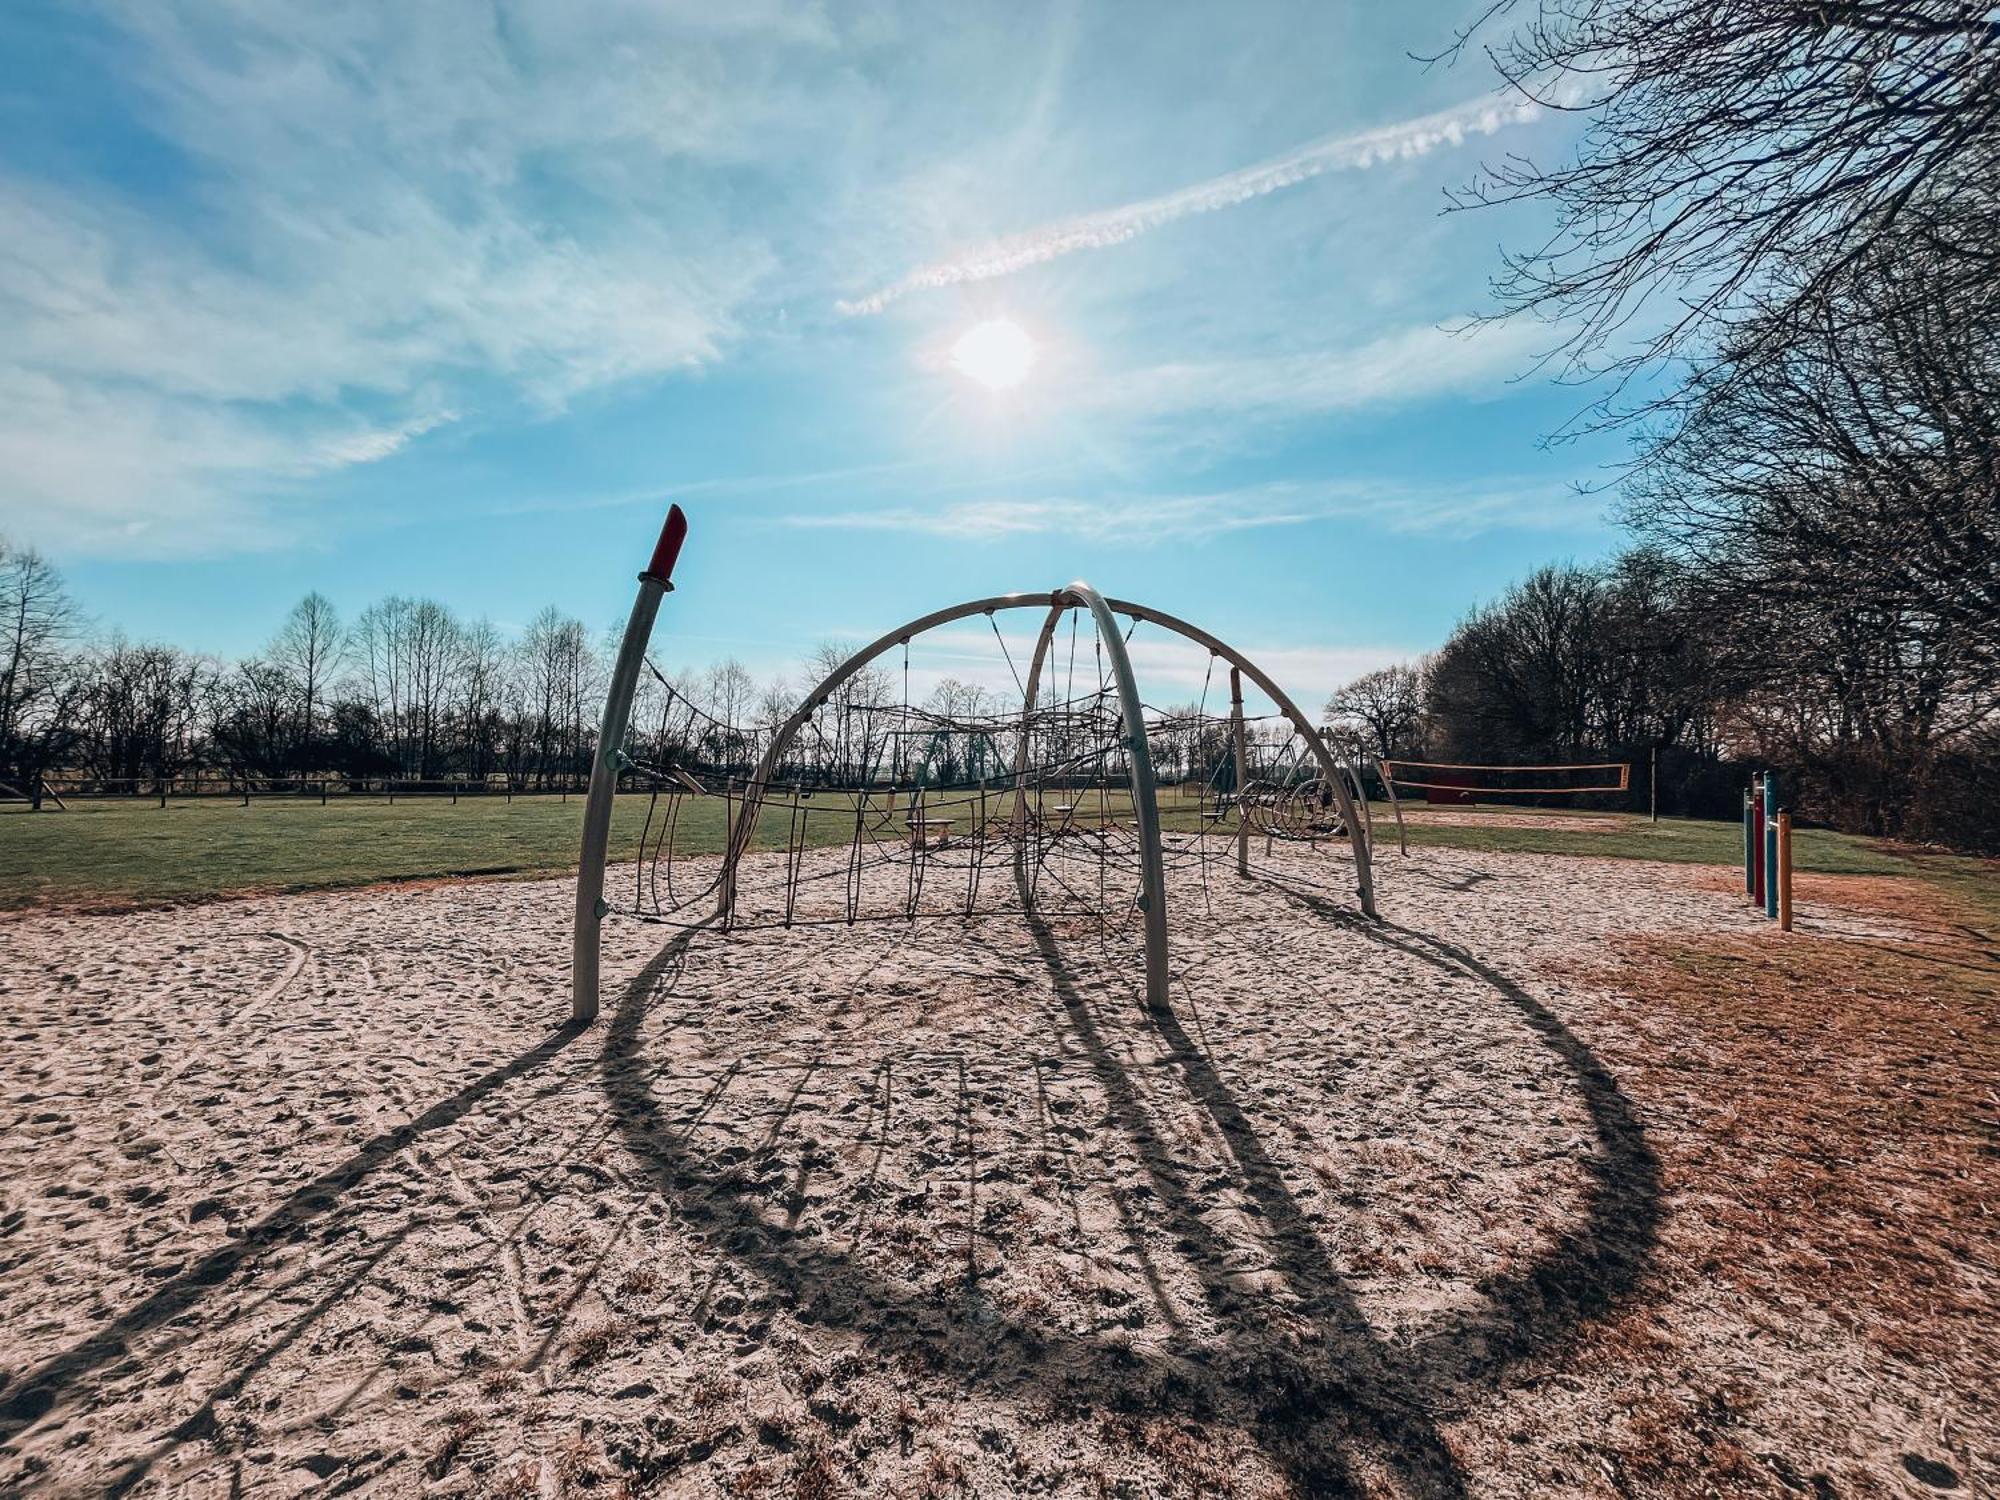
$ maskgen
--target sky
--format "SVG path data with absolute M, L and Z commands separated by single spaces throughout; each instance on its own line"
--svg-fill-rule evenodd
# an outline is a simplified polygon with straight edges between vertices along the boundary
M 0 532 L 50 553 L 100 626 L 229 655 L 257 650 L 300 594 L 319 588 L 349 615 L 385 593 L 424 595 L 514 630 L 547 603 L 606 628 L 622 617 L 669 500 L 685 506 L 692 529 L 655 652 L 665 662 L 735 655 L 765 674 L 828 638 L 865 638 L 951 601 L 1084 579 L 1200 623 L 1278 670 L 1305 701 L 1357 672 L 1435 647 L 1463 613 L 1542 561 L 1599 558 L 1619 543 L 1604 513 L 1608 442 L 1543 443 L 1588 397 L 1537 366 L 1560 331 L 1529 323 L 1466 332 L 1501 252 L 1547 232 L 1534 206 L 1444 215 L 1444 193 L 1502 154 L 1560 157 L 1576 124 L 1499 94 L 1482 59 L 1424 67 L 1476 5 L 768 5 L 753 1 L 352 5 L 152 0 L 0 9 Z M 953 357 L 967 331 L 993 323 L 1033 351 L 1019 383 L 992 390 Z

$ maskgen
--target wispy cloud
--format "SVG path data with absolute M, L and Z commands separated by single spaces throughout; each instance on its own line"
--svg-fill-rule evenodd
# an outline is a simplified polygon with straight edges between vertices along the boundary
M 634 11 L 609 28 L 568 9 L 543 9 L 506 24 L 474 12 L 270 11 L 166 0 L 118 17 L 128 36 L 106 46 L 150 151 L 171 156 L 183 193 L 135 198 L 115 182 L 0 170 L 0 377 L 23 398 L 0 409 L 0 524 L 62 547 L 143 554 L 267 545 L 304 520 L 287 501 L 309 477 L 383 461 L 466 410 L 547 415 L 586 390 L 713 362 L 741 336 L 741 311 L 776 263 L 766 239 L 686 187 L 712 162 L 737 155 L 771 99 L 737 103 L 718 75 L 733 50 L 822 44 L 782 19 L 736 27 Z
M 1138 417 L 1180 417 L 1191 414 L 1237 419 L 1247 415 L 1303 415 L 1451 396 L 1498 395 L 1508 380 L 1530 366 L 1552 338 L 1546 326 L 1512 322 L 1458 333 L 1427 323 L 1393 331 L 1357 345 L 1304 351 L 1166 363 L 1103 374 L 1067 393 L 1065 398 L 1088 409 Z
M 1279 482 L 1200 494 L 1121 496 L 1091 499 L 1069 497 L 997 498 L 944 505 L 796 513 L 780 518 L 792 527 L 909 533 L 973 542 L 1051 533 L 1091 541 L 1115 539 L 1141 545 L 1208 538 L 1239 531 L 1297 526 L 1338 520 L 1368 523 L 1393 533 L 1473 535 L 1499 529 L 1552 530 L 1588 526 L 1597 520 L 1603 501 L 1550 484 L 1523 481 L 1417 487 L 1354 481 Z
M 226 404 L 190 400 L 142 388 L 108 388 L 91 381 L 59 380 L 35 372 L 0 368 L 0 526 L 57 549 L 155 557 L 172 557 L 265 549 L 295 541 L 306 523 L 287 502 L 311 480 L 335 471 L 388 458 L 430 428 L 451 419 L 449 410 L 380 426 L 337 413 L 290 425 Z
M 1518 95 L 1489 95 L 1414 119 L 1323 139 L 1274 159 L 1154 197 L 1039 226 L 918 267 L 873 293 L 835 305 L 846 316 L 874 315 L 914 292 L 1006 276 L 1076 252 L 1115 246 L 1190 215 L 1215 212 L 1336 171 L 1365 169 L 1383 162 L 1408 159 L 1533 120 L 1544 112 L 1541 106 Z

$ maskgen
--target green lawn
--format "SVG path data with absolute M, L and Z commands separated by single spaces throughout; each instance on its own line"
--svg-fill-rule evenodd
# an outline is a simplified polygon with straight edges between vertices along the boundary
M 517 798 L 363 800 L 261 799 L 246 807 L 225 798 L 170 803 L 74 800 L 67 811 L 28 812 L 21 804 L 0 804 L 0 908 L 166 902 L 248 891 L 320 889 L 410 878 L 557 872 L 574 869 L 584 800 L 540 796 Z M 691 797 L 683 801 L 675 836 L 675 849 L 692 854 L 720 852 L 726 830 L 721 800 Z M 808 845 L 844 844 L 852 835 L 852 799 L 822 793 L 805 823 Z M 650 799 L 626 794 L 615 805 L 613 859 L 635 858 Z M 755 847 L 783 847 L 789 815 L 768 806 L 759 821 Z M 1195 800 L 1168 794 L 1166 823 L 1172 827 L 1195 827 Z M 884 798 L 871 798 L 870 819 L 900 833 L 901 815 L 889 816 Z M 1113 796 L 1107 806 L 1115 817 L 1129 801 Z
M 261 800 L 246 808 L 223 799 L 169 804 L 77 802 L 66 812 L 30 813 L 18 805 L 0 808 L 0 908 L 107 905 L 185 900 L 245 891 L 315 889 L 411 878 L 556 872 L 573 868 L 583 801 L 537 798 L 365 801 Z M 1604 816 L 1587 827 L 1411 826 L 1411 845 L 1729 864 L 1740 860 L 1740 831 L 1736 824 Z M 1992 908 L 2000 905 L 1993 863 L 1900 853 L 1863 839 L 1809 830 L 1799 833 L 1795 853 L 1800 870 L 1853 874 L 1922 874 Z M 675 847 L 694 854 L 719 851 L 724 834 L 723 807 L 717 799 L 688 799 L 683 805 Z M 826 810 L 807 820 L 807 841 L 813 845 L 842 844 L 851 834 L 850 800 L 823 794 L 813 806 Z M 621 797 L 614 822 L 613 857 L 632 858 L 646 817 L 646 797 Z M 1166 825 L 1185 830 L 1199 826 L 1194 799 L 1169 789 L 1165 797 Z M 785 814 L 768 807 L 759 824 L 757 845 L 776 848 L 785 841 Z M 1373 807 L 1379 846 L 1393 859 L 1395 829 L 1386 803 Z M 1124 810 L 1124 799 L 1113 796 L 1108 805 L 1114 816 Z M 872 817 L 887 813 L 878 799 Z
M 68 811 L 30 814 L 15 806 L 0 810 L 0 907 L 130 901 L 170 901 L 238 891 L 312 889 L 428 876 L 517 873 L 574 867 L 584 804 L 581 797 L 514 799 L 424 799 L 331 801 L 263 799 L 245 807 L 223 799 L 155 805 L 73 801 Z M 614 851 L 630 858 L 645 818 L 646 798 L 621 797 L 614 821 Z M 681 822 L 689 837 L 719 848 L 722 834 L 721 804 L 701 801 L 686 808 Z

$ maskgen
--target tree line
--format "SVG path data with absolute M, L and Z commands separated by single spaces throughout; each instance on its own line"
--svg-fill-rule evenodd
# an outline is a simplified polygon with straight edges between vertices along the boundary
M 311 592 L 294 607 L 263 650 L 233 662 L 166 644 L 92 635 L 56 569 L 41 554 L 0 542 L 0 779 L 22 789 L 58 775 L 110 788 L 153 786 L 203 771 L 269 781 L 323 777 L 475 780 L 501 774 L 527 788 L 568 784 L 587 771 L 602 688 L 602 653 L 584 624 L 549 607 L 511 641 L 486 620 L 465 622 L 436 601 L 391 596 L 344 623 L 327 597 Z
M 388 597 L 345 622 L 325 595 L 311 592 L 293 607 L 263 649 L 236 660 L 90 631 L 57 571 L 40 553 L 0 541 L 0 781 L 22 793 L 49 782 L 82 790 L 148 793 L 184 785 L 195 772 L 266 786 L 345 780 L 499 781 L 526 791 L 577 787 L 588 776 L 615 640 L 552 608 L 544 609 L 513 639 L 485 620 L 464 621 L 436 600 Z M 1011 776 L 1018 742 L 1019 700 L 949 675 L 906 704 L 907 687 L 878 665 L 848 675 L 804 722 L 776 775 L 813 784 L 962 784 Z M 845 664 L 848 648 L 830 641 L 809 652 L 795 674 L 759 678 L 735 658 L 640 678 L 627 749 L 642 767 L 749 776 L 805 689 Z M 1232 743 L 1214 708 L 1191 703 L 1165 710 L 1153 733 L 1154 760 L 1162 778 L 1231 781 Z M 1038 774 L 1090 776 L 1106 752 L 1100 727 L 1087 715 L 1055 713 L 1036 724 Z M 1250 760 L 1262 773 L 1285 762 L 1290 726 L 1253 722 L 1248 729 Z

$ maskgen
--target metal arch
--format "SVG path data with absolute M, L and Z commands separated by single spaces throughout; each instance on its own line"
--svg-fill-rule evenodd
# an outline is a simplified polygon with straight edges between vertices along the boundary
M 1062 592 L 1089 607 L 1111 662 L 1129 742 L 1130 777 L 1141 864 L 1141 903 L 1145 920 L 1146 986 L 1148 1008 L 1165 1011 L 1169 1003 L 1169 984 L 1164 867 L 1155 782 L 1141 701 L 1123 636 L 1108 602 L 1088 583 L 1076 579 Z
M 1357 895 L 1363 913 L 1371 918 L 1377 917 L 1373 891 L 1369 842 L 1340 768 L 1317 730 L 1278 685 L 1242 653 L 1198 627 L 1160 611 L 1115 598 L 1106 602 L 1110 610 L 1169 629 L 1207 647 L 1250 677 L 1281 712 L 1291 720 L 1320 763 L 1323 772 L 1334 791 L 1348 832 L 1357 870 Z
M 1070 604 L 1087 603 L 1072 587 L 1051 591 L 993 596 L 934 611 L 886 633 L 851 656 L 807 693 L 798 710 L 778 729 L 746 788 L 736 828 L 732 829 L 724 859 L 719 913 L 726 922 L 734 906 L 739 862 L 748 847 L 769 778 L 799 731 L 832 692 L 889 649 L 925 631 L 975 615 L 1016 608 L 1045 607 L 1051 611 L 1030 669 L 1031 692 L 1056 619 Z M 1334 792 L 1348 830 L 1357 870 L 1358 901 L 1365 915 L 1376 917 L 1368 839 L 1339 767 L 1318 732 L 1284 691 L 1250 659 L 1213 635 L 1177 617 L 1124 600 L 1103 599 L 1107 611 L 1152 623 L 1206 647 L 1245 673 L 1292 722 L 1318 760 Z M 1103 632 L 1119 643 L 1119 655 L 1124 655 L 1122 633 L 1113 628 Z M 1143 737 L 1143 717 L 1135 715 L 1134 732 Z

